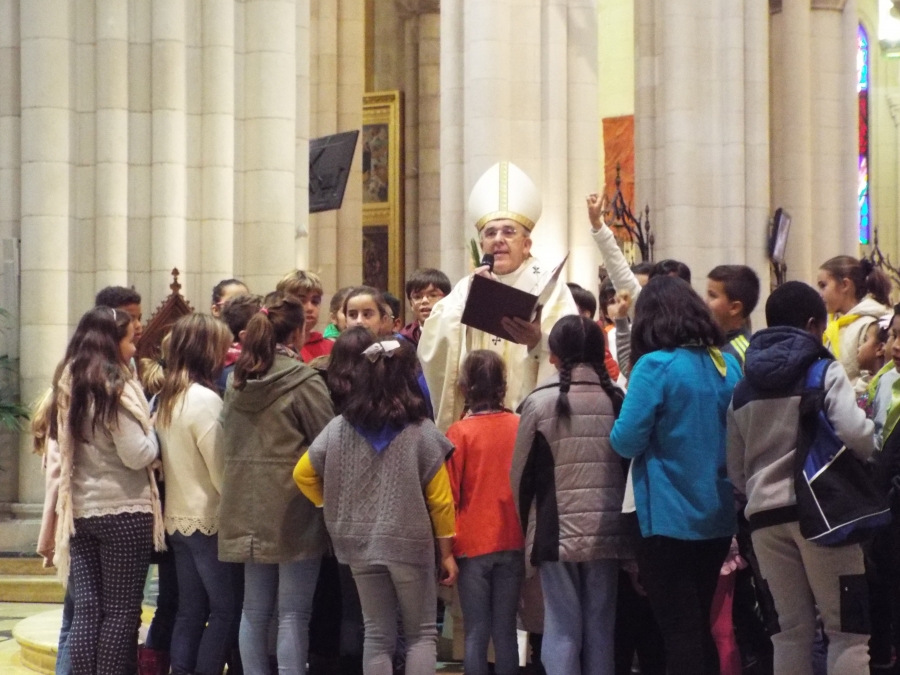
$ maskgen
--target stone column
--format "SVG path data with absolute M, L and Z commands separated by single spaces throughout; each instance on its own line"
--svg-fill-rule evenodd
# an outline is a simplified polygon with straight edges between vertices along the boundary
M 244 36 L 243 75 L 243 156 L 239 166 L 243 171 L 243 190 L 242 277 L 253 291 L 263 293 L 273 290 L 277 280 L 295 265 L 296 83 L 296 46 L 297 32 L 295 0 L 249 0 L 244 3 L 243 32 Z
M 418 134 L 419 152 L 418 175 L 418 267 L 440 267 L 441 173 L 440 143 L 441 137 L 440 117 L 441 109 L 441 80 L 440 69 L 441 17 L 436 7 L 435 10 L 422 13 L 419 18 L 418 83 L 417 89 L 418 103 Z M 410 271 L 416 268 L 408 267 Z
M 517 164 L 541 187 L 545 210 L 533 236 L 536 250 L 545 261 L 552 264 L 568 252 L 572 254 L 566 275 L 592 288 L 595 284 L 597 259 L 588 236 L 583 196 L 598 188 L 599 117 L 597 99 L 597 46 L 596 3 L 592 0 L 529 0 L 523 3 L 506 0 L 445 0 L 441 9 L 441 244 L 441 267 L 455 280 L 467 273 L 470 264 L 467 243 L 476 234 L 466 215 L 467 193 L 486 168 L 504 158 Z
M 585 194 L 601 188 L 600 167 L 598 152 L 601 141 L 601 124 L 598 106 L 598 33 L 596 1 L 592 0 L 569 0 L 566 21 L 567 36 L 566 53 L 568 82 L 567 139 L 567 184 L 565 192 L 566 220 L 568 227 L 568 251 L 570 256 L 567 268 L 569 279 L 596 293 L 598 267 L 601 259 L 595 243 L 591 237 L 585 202 Z M 557 257 L 561 258 L 565 251 L 559 251 Z
M 635 113 L 636 204 L 649 204 L 656 237 L 655 259 L 676 258 L 690 265 L 699 288 L 708 270 L 721 263 L 752 264 L 767 288 L 767 266 L 760 259 L 760 249 L 764 245 L 768 202 L 764 187 L 769 169 L 765 143 L 767 74 L 765 64 L 765 4 L 748 2 L 744 12 L 735 16 L 731 4 L 720 0 L 636 0 L 636 90 Z
M 405 254 L 404 265 L 408 275 L 419 267 L 420 216 L 419 208 L 420 158 L 419 123 L 419 63 L 420 23 L 417 2 L 397 2 L 398 16 L 402 22 L 403 45 L 403 74 L 399 88 L 402 88 L 404 97 L 403 115 L 404 123 L 404 212 L 405 230 L 404 234 Z
M 887 101 L 891 116 L 896 128 L 896 155 L 898 163 L 896 170 L 897 181 L 894 188 L 894 197 L 896 201 L 896 213 L 900 215 L 900 94 L 888 94 Z M 897 221 L 889 223 L 881 223 L 879 230 L 879 243 L 882 251 L 890 255 L 893 261 L 898 261 L 900 234 Z
M 152 130 L 153 57 L 152 34 L 152 0 L 129 0 L 130 23 L 128 61 L 129 100 L 128 143 L 129 160 L 128 175 L 129 198 L 128 203 L 128 278 L 142 295 L 144 314 L 149 317 L 156 308 L 154 297 L 150 294 L 151 282 L 151 248 L 153 135 Z
M 33 401 L 50 384 L 56 364 L 56 355 L 64 354 L 69 334 L 68 315 L 59 302 L 69 296 L 70 163 L 71 92 L 70 87 L 70 56 L 72 49 L 70 30 L 70 3 L 66 0 L 35 0 L 20 4 L 21 112 L 21 288 L 20 339 L 23 345 L 40 345 L 40 349 L 23 349 L 20 365 L 21 395 L 22 401 Z M 39 504 L 43 497 L 43 483 L 38 460 L 29 450 L 26 439 L 20 449 L 18 475 L 18 502 Z
M 338 76 L 336 130 L 362 129 L 362 98 L 365 91 L 365 11 L 364 0 L 338 0 L 337 29 Z M 362 143 L 356 148 L 342 207 L 337 213 L 337 238 L 336 242 L 337 276 L 335 288 L 360 283 L 362 279 Z
M 309 150 L 311 111 L 310 80 L 311 59 L 310 48 L 310 0 L 296 0 L 296 90 L 297 94 L 296 111 L 295 192 L 296 196 L 295 207 L 296 238 L 295 243 L 295 266 L 299 269 L 309 269 L 310 254 L 309 237 Z
M 186 272 L 186 135 L 185 12 L 184 3 L 179 0 L 155 0 L 152 4 L 152 145 L 151 232 L 151 281 L 149 306 L 154 307 L 168 295 L 172 268 Z M 184 275 L 185 287 L 182 292 L 186 295 L 190 292 Z
M 311 0 L 311 23 L 314 47 L 310 78 L 311 120 L 311 133 L 315 138 L 362 127 L 362 99 L 365 87 L 364 36 L 365 9 L 363 0 Z M 310 267 L 320 274 L 327 294 L 343 286 L 358 284 L 362 277 L 362 212 L 361 143 L 356 150 L 341 211 L 315 214 L 310 217 Z
M 856 255 L 856 135 L 855 74 L 856 14 L 855 3 L 835 0 L 783 0 L 771 14 L 771 102 L 772 208 L 783 207 L 792 215 L 792 223 L 787 252 L 788 277 L 809 282 L 815 279 L 817 269 L 826 259 L 842 253 Z
M 128 5 L 118 0 L 95 0 L 96 62 L 96 102 L 95 233 L 95 270 L 94 285 L 96 289 L 111 285 L 126 285 L 128 260 L 127 238 L 128 220 L 128 165 L 129 159 L 128 138 L 128 39 Z
M 4 292 L 1 307 L 17 318 L 19 290 L 18 250 L 14 243 L 20 238 L 21 167 L 21 80 L 20 57 L 20 17 L 18 0 L 0 0 L 0 234 L 5 249 L 7 241 L 13 248 L 12 265 L 7 268 L 5 250 L 2 274 L 2 287 L 12 289 L 11 293 Z M 0 440 L 0 502 L 13 503 L 17 497 L 19 447 L 15 438 L 7 436 Z M 0 341 L 4 352 L 18 359 L 18 331 L 7 331 Z
M 465 32 L 464 26 L 465 10 L 465 0 L 443 0 L 441 8 L 441 37 L 440 52 L 441 96 L 440 109 L 441 131 L 440 145 L 441 183 L 440 268 L 455 282 L 469 271 L 466 255 L 466 234 L 473 235 L 465 228 L 467 192 L 465 178 L 465 156 L 464 149 L 465 127 L 465 113 L 463 104 L 465 95 L 465 70 L 463 59 Z
M 337 108 L 337 0 L 310 0 L 310 136 L 316 138 L 336 132 L 335 116 Z M 334 253 L 336 245 L 336 213 L 332 211 L 309 215 L 309 266 L 320 275 L 327 295 L 337 289 L 337 265 Z
M 845 7 L 846 0 L 815 0 L 810 19 L 810 39 L 813 92 L 811 127 L 813 136 L 812 219 L 814 236 L 808 240 L 814 279 L 816 267 L 829 258 L 842 253 L 857 254 L 858 245 L 857 210 L 858 171 L 857 167 L 858 143 L 856 131 L 858 127 L 858 109 L 856 101 L 856 48 L 858 19 L 855 7 Z M 833 236 L 817 236 L 827 231 Z M 871 52 L 877 58 L 877 47 Z
M 409 273 L 420 267 L 441 267 L 440 227 L 440 109 L 441 103 L 440 80 L 440 41 L 441 19 L 439 0 L 397 0 L 399 14 L 403 22 L 404 41 L 404 97 L 406 178 L 405 182 L 406 268 Z
M 202 44 L 202 153 L 201 254 L 200 289 L 195 289 L 196 307 L 206 312 L 205 293 L 222 279 L 233 276 L 234 238 L 234 134 L 235 112 L 234 98 L 235 24 L 234 3 L 230 0 L 202 0 L 201 40 Z

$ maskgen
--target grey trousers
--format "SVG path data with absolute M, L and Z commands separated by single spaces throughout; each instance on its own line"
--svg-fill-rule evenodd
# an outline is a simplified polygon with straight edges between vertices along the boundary
M 859 545 L 827 547 L 807 541 L 800 533 L 798 524 L 794 522 L 760 529 L 752 532 L 752 540 L 762 574 L 772 592 L 781 631 L 773 636 L 775 675 L 813 675 L 811 657 L 816 631 L 816 606 L 821 614 L 828 639 L 827 675 L 857 675 L 868 672 L 869 603 L 862 550 Z
M 398 610 L 401 616 L 406 643 L 406 675 L 434 675 L 436 664 L 436 644 L 437 640 L 436 617 L 437 598 L 436 591 L 436 576 L 434 568 L 394 563 L 387 565 L 350 566 L 358 589 L 365 627 L 363 665 L 364 675 L 391 675 L 393 654 L 396 646 Z

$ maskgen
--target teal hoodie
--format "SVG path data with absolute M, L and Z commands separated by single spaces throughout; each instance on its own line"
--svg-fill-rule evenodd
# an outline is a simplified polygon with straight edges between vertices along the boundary
M 740 377 L 740 365 L 731 354 L 723 354 L 727 370 L 723 377 L 706 348 L 676 348 L 652 352 L 641 357 L 634 366 L 622 410 L 614 425 L 610 438 L 613 449 L 621 456 L 633 459 L 633 480 L 636 508 L 642 536 L 660 535 L 683 540 L 700 540 L 732 536 L 736 529 L 733 488 L 726 476 L 725 448 L 726 440 L 726 414 L 734 388 Z

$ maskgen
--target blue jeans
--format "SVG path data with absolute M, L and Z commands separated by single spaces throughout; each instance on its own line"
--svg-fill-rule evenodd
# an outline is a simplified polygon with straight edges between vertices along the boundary
M 218 558 L 218 536 L 196 532 L 188 536 L 176 531 L 170 538 L 174 554 L 177 574 L 179 602 L 171 641 L 170 654 L 173 675 L 219 675 L 223 670 L 227 655 L 236 643 L 240 616 L 240 598 L 236 591 L 236 576 L 242 572 L 239 564 L 220 562 Z
M 496 659 L 495 668 L 496 675 L 517 675 L 519 667 L 516 621 L 517 608 L 525 572 L 524 552 L 520 550 L 499 552 L 466 558 L 458 558 L 457 563 L 459 568 L 458 587 L 464 622 L 465 638 L 464 670 L 467 675 L 488 675 L 487 653 L 489 641 L 493 638 Z
M 614 675 L 614 636 L 619 560 L 604 559 L 580 563 L 542 562 L 539 567 L 545 607 L 545 628 L 542 649 L 542 662 L 549 675 Z
M 74 602 L 71 590 L 73 583 L 70 577 L 64 601 L 61 627 L 58 642 L 58 649 L 55 670 L 55 675 L 72 675 L 72 667 L 71 658 L 68 647 L 68 639 L 74 612 Z
M 249 675 L 269 673 L 268 644 L 268 630 L 277 602 L 278 620 L 277 645 L 278 675 L 301 675 L 305 673 L 309 642 L 309 624 L 315 590 L 321 562 L 321 556 L 289 563 L 275 564 L 245 563 L 245 586 L 244 605 L 240 628 L 240 648 L 244 671 Z
M 359 594 L 365 624 L 364 671 L 365 675 L 391 675 L 393 671 L 393 657 L 397 643 L 397 622 L 398 610 L 402 620 L 406 646 L 406 675 L 434 675 L 436 664 L 436 644 L 437 640 L 436 619 L 437 612 L 436 575 L 433 566 L 422 567 L 408 564 L 392 563 L 388 565 L 350 566 Z

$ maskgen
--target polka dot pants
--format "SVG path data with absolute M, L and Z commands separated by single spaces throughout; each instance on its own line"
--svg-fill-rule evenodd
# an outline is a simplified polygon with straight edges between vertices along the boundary
M 148 513 L 126 513 L 75 520 L 75 534 L 70 541 L 71 561 L 70 585 L 74 600 L 74 614 L 68 641 L 74 675 L 125 675 L 129 664 L 133 664 L 140 618 L 142 597 L 152 546 L 152 515 Z

